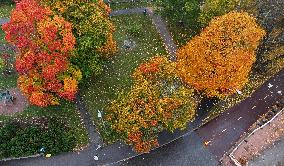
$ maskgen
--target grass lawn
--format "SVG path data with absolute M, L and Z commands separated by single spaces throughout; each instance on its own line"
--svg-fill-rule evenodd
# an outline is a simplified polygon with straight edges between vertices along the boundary
M 5 33 L 1 28 L 0 26 L 0 45 L 8 43 L 7 42 L 5 39 Z
M 137 2 L 122 2 L 118 0 L 113 0 L 111 4 L 110 5 L 111 8 L 114 12 L 114 10 L 129 9 L 133 8 L 146 7 L 151 7 L 152 5 L 151 1 L 150 3 L 149 0 L 141 0 Z
M 10 14 L 13 8 L 14 10 L 15 6 L 16 5 L 10 4 L 1 4 L 0 2 L 0 18 L 9 18 Z
M 4 73 L 0 73 L 0 90 L 3 90 L 4 89 L 16 87 L 17 83 L 17 75 L 6 76 L 6 77 L 2 74 Z M 5 34 L 1 29 L 0 27 L 0 45 L 5 44 L 7 43 L 5 39 Z M 15 52 L 7 51 L 5 53 L 10 54 L 13 55 L 14 53 Z M 0 53 L 1 56 L 1 53 L 3 53 L 5 52 L 1 52 Z
M 17 75 L 13 74 L 15 75 L 8 76 L 4 76 L 1 72 L 0 75 L 0 91 L 3 90 L 15 87 L 17 86 Z
M 86 102 L 88 109 L 96 122 L 97 119 L 97 111 L 102 110 L 106 107 L 109 102 L 116 98 L 116 94 L 121 91 L 129 89 L 131 85 L 132 81 L 131 75 L 133 71 L 140 63 L 144 61 L 150 57 L 157 55 L 167 55 L 159 35 L 156 30 L 152 22 L 148 16 L 140 15 L 132 15 L 116 16 L 112 18 L 112 20 L 116 27 L 115 39 L 116 39 L 119 49 L 118 54 L 114 58 L 107 62 L 106 62 L 104 70 L 101 75 L 91 79 L 86 87 L 82 89 L 82 93 Z M 124 40 L 130 38 L 136 42 L 136 47 L 131 50 L 127 51 L 122 48 Z M 131 36 L 128 29 L 132 27 L 138 27 L 138 37 Z

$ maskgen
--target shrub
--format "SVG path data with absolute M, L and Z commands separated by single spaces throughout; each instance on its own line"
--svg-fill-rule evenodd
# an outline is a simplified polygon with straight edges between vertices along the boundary
M 149 152 L 150 150 L 158 145 L 157 137 L 159 132 L 166 130 L 173 132 L 176 129 L 185 129 L 188 122 L 194 119 L 195 111 L 197 104 L 196 100 L 193 97 L 193 90 L 182 85 L 181 82 L 175 73 L 175 63 L 171 63 L 164 57 L 154 57 L 148 62 L 141 64 L 136 70 L 133 75 L 135 82 L 130 91 L 130 92 L 119 95 L 118 99 L 112 102 L 107 109 L 105 118 L 111 131 L 120 139 L 131 145 L 133 145 L 136 152 Z
M 71 65 L 69 59 L 71 58 L 75 43 L 75 38 L 72 33 L 72 25 L 61 17 L 55 14 L 48 8 L 43 7 L 35 0 L 23 0 L 16 4 L 16 8 L 12 13 L 10 22 L 4 25 L 3 28 L 6 34 L 6 40 L 16 46 L 19 50 L 19 54 L 16 59 L 16 69 L 20 75 L 18 79 L 18 85 L 21 90 L 28 98 L 31 103 L 35 105 L 44 107 L 50 105 L 54 105 L 59 104 L 58 97 L 62 97 L 69 100 L 74 100 L 77 89 L 78 82 L 81 78 L 80 71 L 77 67 Z M 73 70 L 72 74 L 68 71 Z
M 68 134 L 68 128 L 61 122 L 55 118 L 52 118 L 48 120 L 47 128 L 43 128 L 40 126 L 34 124 L 30 124 L 12 120 L 8 122 L 2 127 L 0 129 L 0 158 L 15 157 L 21 157 L 25 156 L 32 155 L 39 153 L 39 149 L 42 147 L 46 147 L 46 153 L 55 154 L 62 152 L 66 152 L 71 151 L 76 145 L 75 140 L 73 136 Z
M 261 40 L 265 34 L 265 31 L 257 25 L 256 20 L 247 13 L 243 12 L 231 12 L 223 16 L 217 17 L 210 22 L 209 26 L 204 29 L 199 36 L 196 36 L 183 47 L 179 49 L 177 53 L 178 61 L 178 72 L 185 82 L 193 87 L 197 90 L 203 91 L 209 98 L 214 96 L 222 98 L 234 93 L 242 88 L 248 80 L 248 76 L 252 66 L 255 61 L 255 51 Z

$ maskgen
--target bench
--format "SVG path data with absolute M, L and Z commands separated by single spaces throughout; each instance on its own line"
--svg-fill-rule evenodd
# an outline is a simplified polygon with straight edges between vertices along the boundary
M 4 103 L 4 105 L 10 104 L 14 104 L 14 102 L 16 98 L 9 93 L 9 91 L 5 90 L 7 91 L 4 91 L 0 92 L 0 101 Z

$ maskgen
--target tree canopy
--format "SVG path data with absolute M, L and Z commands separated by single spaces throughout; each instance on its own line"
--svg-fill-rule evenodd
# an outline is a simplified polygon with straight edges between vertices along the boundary
M 248 76 L 252 66 L 255 61 L 255 52 L 259 43 L 265 34 L 265 32 L 262 28 L 258 26 L 256 20 L 247 13 L 243 12 L 231 12 L 222 16 L 214 18 L 209 24 L 201 33 L 201 34 L 195 37 L 184 46 L 178 50 L 177 54 L 178 60 L 178 72 L 185 82 L 198 90 L 204 91 L 206 95 L 210 97 L 215 96 L 222 98 L 235 92 L 243 87 L 248 80 Z

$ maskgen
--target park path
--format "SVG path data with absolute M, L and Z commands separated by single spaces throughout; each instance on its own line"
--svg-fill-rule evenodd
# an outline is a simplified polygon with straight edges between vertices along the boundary
M 153 24 L 154 24 L 162 39 L 164 43 L 164 45 L 167 51 L 170 56 L 170 58 L 172 61 L 176 61 L 176 55 L 177 47 L 169 31 L 168 30 L 166 25 L 164 21 L 161 17 L 160 15 L 156 15 L 151 8 L 147 8 L 147 11 L 148 15 L 152 18 Z
M 82 119 L 84 123 L 86 129 L 88 133 L 89 139 L 89 144 L 92 146 L 98 146 L 100 143 L 100 137 L 99 133 L 95 130 L 94 124 L 84 102 L 82 97 L 79 92 L 76 98 L 76 104 L 77 108 L 79 111 Z

